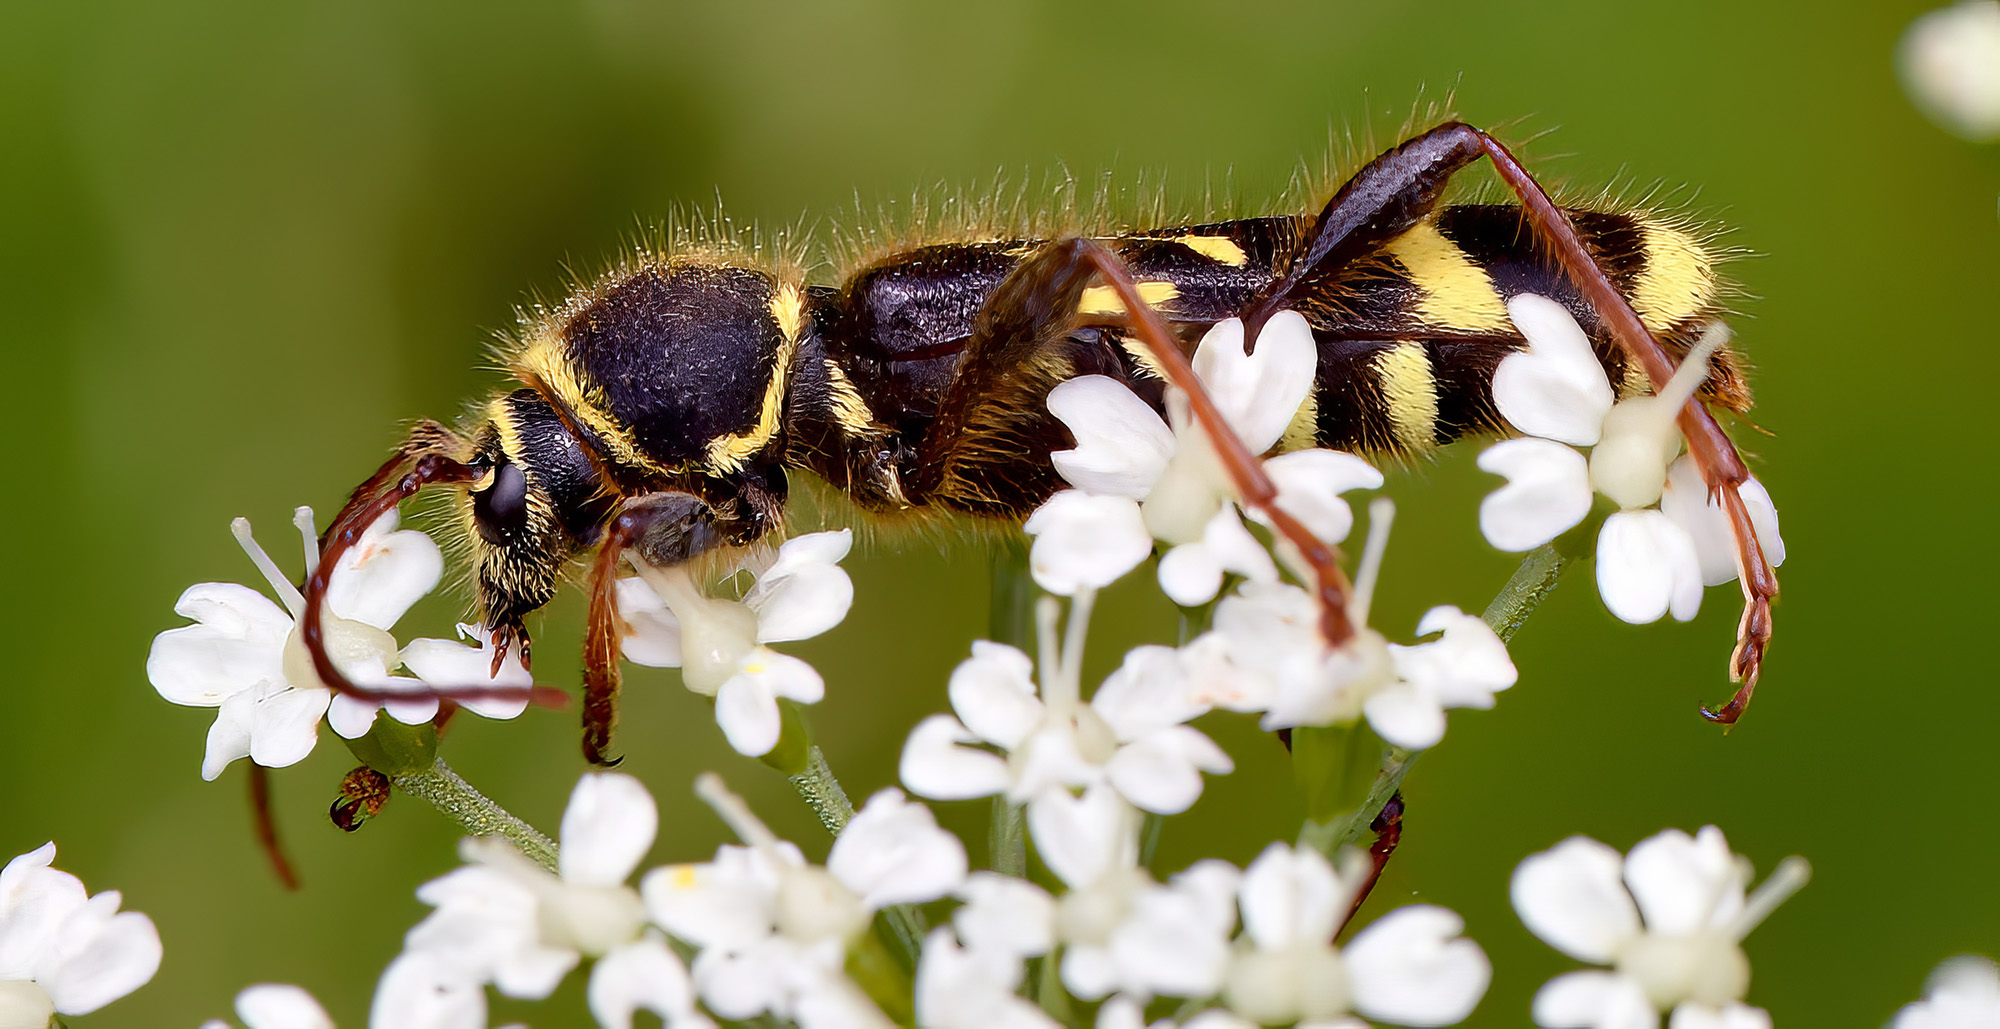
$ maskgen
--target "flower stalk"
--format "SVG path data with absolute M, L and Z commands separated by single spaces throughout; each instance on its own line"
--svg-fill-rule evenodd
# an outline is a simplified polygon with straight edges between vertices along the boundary
M 527 857 L 552 873 L 558 869 L 558 847 L 554 841 L 471 786 L 440 758 L 428 768 L 390 777 L 396 789 L 425 801 L 473 835 L 480 837 L 501 837 L 512 843 Z

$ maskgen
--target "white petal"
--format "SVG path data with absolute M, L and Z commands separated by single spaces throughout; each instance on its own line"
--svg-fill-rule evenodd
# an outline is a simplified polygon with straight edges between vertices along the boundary
M 1508 301 L 1509 315 L 1529 346 L 1503 359 L 1493 374 L 1491 391 L 1497 409 L 1520 432 L 1578 446 L 1588 446 L 1598 441 L 1603 419 L 1615 400 L 1611 386 L 1584 332 L 1567 309 L 1555 301 L 1533 294 L 1521 294 Z
M 158 969 L 163 952 L 157 931 L 149 916 L 136 912 L 121 912 L 100 921 L 80 912 L 65 929 L 64 936 L 80 935 L 85 938 L 58 939 L 61 963 L 36 976 L 37 983 L 46 991 L 59 1014 L 84 1015 L 123 997 L 149 982 Z M 117 908 L 118 895 L 112 891 L 92 897 L 91 906 L 99 913 Z M 86 919 L 88 927 L 75 924 L 78 916 Z
M 1465 613 L 1453 606 L 1445 605 L 1430 609 L 1419 623 L 1418 636 L 1443 632 L 1441 640 L 1409 647 L 1389 646 L 1399 677 L 1417 683 L 1443 707 L 1493 707 L 1493 693 L 1510 688 L 1519 677 L 1504 644 L 1483 619 Z
M 49 867 L 56 852 L 52 842 L 12 859 L 0 874 L 0 982 L 33 979 L 46 956 L 54 952 L 59 931 L 75 915 L 86 907 L 89 895 L 78 877 Z
M 1532 1013 L 1536 1025 L 1547 1027 L 1575 1027 L 1579 1029 L 1659 1029 L 1659 1019 L 1640 984 L 1633 979 L 1603 971 L 1578 971 L 1553 978 L 1539 990 L 1533 1002 Z
M 1893 1024 L 1893 1029 L 1964 1029 L 2000 1025 L 2000 972 L 1992 961 L 1982 957 L 1962 955 L 1943 962 L 1927 980 L 1925 999 L 1902 1008 Z
M 407 951 L 390 963 L 378 985 L 371 1008 L 370 1029 L 483 1029 L 487 1025 L 485 993 L 481 985 L 443 957 L 421 951 Z
M 1110 951 L 1123 988 L 1136 992 L 1198 997 L 1212 995 L 1220 989 L 1230 953 L 1229 934 L 1235 922 L 1225 900 L 1217 917 L 1216 893 L 1226 899 L 1238 874 L 1220 861 L 1210 861 L 1205 872 L 1221 867 L 1220 890 L 1209 889 L 1198 883 L 1184 884 L 1180 875 L 1167 887 L 1145 889 L 1135 898 L 1131 912 L 1110 938 Z
M 1167 815 L 1182 813 L 1191 807 L 1202 791 L 1201 771 L 1225 774 L 1234 769 L 1229 756 L 1207 736 L 1188 726 L 1169 726 L 1118 748 L 1105 768 L 1109 782 L 1136 807 L 1156 814 Z
M 399 516 L 393 508 L 365 530 L 355 546 L 349 550 L 331 574 L 326 595 L 327 608 L 333 614 L 384 630 L 389 629 L 414 603 L 438 585 L 444 564 L 438 546 L 425 534 L 412 530 L 396 531 Z
M 292 628 L 291 618 L 272 601 L 247 587 L 231 583 L 204 583 L 189 587 L 176 602 L 175 613 L 196 620 L 199 624 L 168 630 L 155 637 L 147 663 L 147 677 L 162 696 L 174 703 L 195 706 L 217 706 L 226 696 L 261 683 L 283 683 L 282 657 L 284 643 Z
M 785 962 L 791 957 L 792 949 L 774 938 L 742 951 L 710 949 L 701 951 L 693 961 L 692 974 L 699 996 L 716 1015 L 731 1021 L 747 1020 L 763 1012 L 783 1010 L 787 1005 L 787 982 Z
M 761 854 L 749 848 L 724 845 L 711 863 L 662 866 L 645 873 L 640 888 L 648 913 L 655 922 L 671 934 L 708 951 L 742 950 L 769 936 L 773 932 L 780 872 Z
M 57 1012 L 46 993 L 31 980 L 17 980 L 0 980 L 0 1027 L 7 1029 L 46 1029 Z M 213 1026 L 230 1029 L 225 1023 L 213 1022 L 202 1025 L 201 1029 L 209 1029 Z
M 1684 1003 L 1675 1008 L 1668 1022 L 1668 1029 L 1772 1029 L 1772 1020 L 1766 1010 L 1738 1003 L 1732 1003 L 1721 1009 L 1713 1009 L 1692 1003 Z M 1899 1021 L 1897 1029 L 1903 1029 Z M 1969 1027 L 1980 1023 L 1968 1023 Z
M 560 875 L 566 883 L 596 886 L 618 886 L 624 883 L 653 844 L 658 822 L 656 803 L 644 786 L 634 777 L 616 773 L 593 773 L 582 775 L 573 791 L 560 826 Z
M 1636 900 L 1649 933 L 1678 935 L 1702 928 L 1720 928 L 1742 910 L 1746 874 L 1719 829 L 1707 825 L 1694 838 L 1677 829 L 1668 829 L 1634 846 L 1624 865 L 1624 882 Z
M 923 903 L 941 898 L 962 885 L 968 868 L 964 846 L 955 836 L 939 828 L 928 806 L 908 800 L 900 791 L 892 788 L 875 793 L 844 827 L 828 854 L 826 869 L 861 897 L 864 906 L 873 911 L 894 904 Z
M 522 663 L 518 650 L 511 651 L 496 676 L 491 669 L 495 648 L 488 631 L 479 626 L 460 623 L 457 627 L 462 636 L 480 641 L 478 646 L 470 646 L 451 640 L 421 638 L 414 640 L 401 651 L 400 660 L 417 678 L 434 687 L 491 686 L 521 687 L 519 697 L 504 695 L 457 701 L 461 707 L 487 718 L 510 719 L 518 716 L 528 707 L 527 690 L 534 684 L 533 676 Z
M 1072 486 L 1093 494 L 1142 500 L 1163 471 L 1174 448 L 1173 433 L 1157 413 L 1125 385 L 1104 375 L 1087 375 L 1065 381 L 1050 391 L 1047 402 L 1049 410 L 1068 427 L 1078 446 L 1049 455 L 1053 466 Z
M 1688 533 L 1656 509 L 1616 512 L 1606 519 L 1597 541 L 1596 576 L 1605 605 L 1618 618 L 1634 625 L 1654 622 L 1671 610 L 1678 620 L 1691 620 L 1699 606 L 1702 591 L 1700 564 Z
M 781 734 L 781 716 L 774 696 L 762 678 L 739 674 L 725 681 L 715 696 L 715 714 L 717 723 L 729 743 L 738 753 L 754 757 L 762 756 L 776 746 Z
M 980 739 L 1007 749 L 1015 749 L 1042 720 L 1044 710 L 1032 680 L 1033 662 L 1023 651 L 1008 645 L 979 640 L 972 643 L 971 656 L 954 668 L 947 687 L 953 709 L 965 726 Z
M 1175 603 L 1183 607 L 1196 607 L 1213 599 L 1221 587 L 1224 571 L 1218 558 L 1205 544 L 1197 542 L 1172 547 L 1160 560 L 1158 570 L 1158 581 L 1162 592 Z
M 905 786 L 918 795 L 941 800 L 967 799 L 995 794 L 1006 789 L 1010 780 L 1005 760 L 993 754 L 957 744 L 977 742 L 977 738 L 949 716 L 933 715 L 922 721 L 912 732 L 904 748 L 899 767 L 899 777 Z
M 1059 787 L 1046 790 L 1027 803 L 1026 822 L 1037 852 L 1051 872 L 1073 889 L 1088 887 L 1112 868 L 1132 866 L 1136 861 L 1139 816 L 1114 789 L 1104 786 L 1089 788 L 1080 798 Z
M 1245 934 L 1262 950 L 1277 950 L 1303 943 L 1323 943 L 1332 939 L 1337 919 L 1344 916 L 1354 888 L 1341 882 L 1325 856 L 1310 848 L 1293 849 L 1281 843 L 1272 843 L 1246 868 L 1238 888 Z
M 1507 477 L 1508 483 L 1481 500 L 1480 531 L 1491 544 L 1502 550 L 1514 552 L 1529 550 L 1552 539 L 1579 523 L 1589 513 L 1593 500 L 1587 461 L 1581 453 L 1563 444 L 1537 437 L 1502 441 L 1484 450 L 1476 460 L 1480 469 Z
M 656 932 L 641 940 L 615 949 L 597 962 L 591 973 L 587 991 L 588 1007 L 600 1025 L 609 1029 L 631 1029 L 634 1012 L 645 1009 L 659 1015 L 668 1027 L 701 1026 L 712 1024 L 695 1010 L 692 985 L 687 970 Z
M 1352 511 L 1340 494 L 1353 489 L 1379 489 L 1384 481 L 1381 472 L 1358 457 L 1344 452 L 1315 448 L 1279 455 L 1264 462 L 1264 468 L 1278 490 L 1278 506 L 1298 520 L 1324 543 L 1338 543 L 1345 539 L 1353 527 Z
M 760 643 L 805 639 L 822 634 L 843 620 L 853 601 L 852 579 L 836 563 L 851 548 L 851 531 L 843 530 L 811 534 L 785 542 L 776 560 L 745 596 L 743 602 L 758 613 L 758 639 Z
M 620 616 L 623 623 L 622 652 L 626 660 L 649 667 L 680 667 L 683 659 L 681 650 L 682 630 L 679 621 L 655 591 L 637 575 L 617 579 L 614 585 Z
M 1703 583 L 1711 586 L 1733 581 L 1738 575 L 1735 540 L 1730 521 L 1720 504 L 1711 500 L 1692 456 L 1683 456 L 1670 467 L 1667 487 L 1660 504 L 1662 511 L 1692 537 L 1700 563 Z M 1753 477 L 1738 488 L 1765 557 L 1774 567 L 1782 564 L 1785 555 L 1774 507 L 1766 488 Z
M 327 723 L 344 739 L 354 739 L 366 734 L 374 723 L 377 712 L 386 710 L 398 721 L 410 726 L 430 722 L 437 714 L 439 702 L 426 683 L 415 679 L 391 677 L 385 680 L 369 683 L 370 689 L 389 690 L 408 693 L 408 698 L 383 701 L 368 700 L 345 694 L 334 694 L 327 710 Z
M 1186 671 L 1181 652 L 1164 646 L 1144 645 L 1129 650 L 1120 666 L 1109 675 L 1090 698 L 1090 706 L 1124 743 L 1134 741 L 1155 731 L 1187 721 L 1209 710 L 1209 706 L 1198 694 Z
M 1030 515 L 1022 528 L 1036 537 L 1030 551 L 1030 570 L 1037 584 L 1049 592 L 1065 596 L 1072 595 L 1081 587 L 1104 587 L 1133 569 L 1152 552 L 1152 538 L 1137 504 L 1127 498 L 1099 496 L 1072 490 L 1059 492 Z
M 1344 950 L 1354 990 L 1355 1008 L 1367 1016 L 1413 1026 L 1433 1026 L 1457 1023 L 1467 1017 L 1483 996 L 1491 978 L 1491 966 L 1482 950 L 1472 941 L 1461 937 L 1464 921 L 1455 913 L 1440 907 L 1419 905 L 1401 908 L 1367 926 Z
M 248 1029 L 335 1029 L 335 1023 L 311 994 L 298 986 L 287 984 L 257 984 L 240 991 L 235 1000 L 235 1011 Z
M 1048 893 L 1027 880 L 988 871 L 971 872 L 957 892 L 967 902 L 953 913 L 952 922 L 960 939 L 972 950 L 1010 954 L 1018 958 L 1042 955 L 1054 946 L 1054 902 Z
M 1380 689 L 1368 696 L 1363 705 L 1370 727 L 1385 740 L 1397 746 L 1412 750 L 1426 749 L 1440 741 L 1445 731 L 1446 721 L 1444 711 L 1433 694 L 1407 682 L 1399 682 Z
M 1310 391 L 1318 366 L 1318 346 L 1304 317 L 1293 311 L 1282 311 L 1268 319 L 1254 343 L 1254 353 L 1245 355 L 1242 321 L 1232 318 L 1216 323 L 1199 343 L 1192 361 L 1194 370 L 1231 427 L 1253 454 L 1265 451 L 1278 441 Z
M 1898 50 L 1898 62 L 1907 91 L 1928 116 L 1946 130 L 1972 142 L 1987 142 L 2000 137 L 2000 9 L 1982 1 L 1949 5 L 1918 16 L 1907 28 Z
M 1511 901 L 1528 930 L 1563 953 L 1583 961 L 1604 964 L 1612 962 L 1623 943 L 1640 933 L 1639 915 L 1621 880 L 1623 860 L 1619 852 L 1593 839 L 1577 836 L 1524 860 L 1515 870 L 1511 885 Z

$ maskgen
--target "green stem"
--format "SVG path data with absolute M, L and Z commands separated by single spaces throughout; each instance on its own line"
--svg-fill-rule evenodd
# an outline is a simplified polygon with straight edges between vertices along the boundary
M 1019 535 L 1010 535 L 996 543 L 991 559 L 988 638 L 1033 654 L 1034 605 L 1038 590 L 1030 576 L 1028 543 Z M 993 871 L 1025 879 L 1027 871 L 1024 811 L 1002 794 L 993 797 L 989 825 L 989 864 Z
M 1530 551 L 1481 616 L 1503 642 L 1509 642 L 1555 588 L 1562 571 L 1571 559 L 1551 543 Z M 1333 856 L 1341 847 L 1357 842 L 1399 789 L 1422 752 L 1390 746 L 1384 748 L 1378 772 L 1360 808 L 1324 823 L 1308 820 L 1302 828 L 1299 842 Z
M 815 744 L 808 747 L 805 772 L 787 777 L 790 783 L 813 811 L 829 834 L 837 837 L 854 814 L 853 805 L 842 787 L 831 772 L 823 753 Z
M 412 796 L 424 800 L 475 836 L 500 836 L 510 841 L 528 857 L 552 872 L 558 872 L 558 848 L 555 842 L 472 787 L 440 758 L 430 768 L 390 777 L 395 787 Z

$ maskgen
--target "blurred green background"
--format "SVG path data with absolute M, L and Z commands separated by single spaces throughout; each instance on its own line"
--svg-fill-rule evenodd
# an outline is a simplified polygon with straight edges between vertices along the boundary
M 1570 963 L 1525 934 L 1505 891 L 1515 862 L 1576 832 L 1625 847 L 1665 827 L 1718 823 L 1763 872 L 1791 852 L 1813 860 L 1816 880 L 1749 939 L 1753 1000 L 1786 1024 L 1880 1024 L 1953 952 L 2000 952 L 2000 756 L 1993 644 L 1992 437 L 2000 156 L 1947 138 L 1908 107 L 1892 74 L 1892 44 L 1923 3 L 1603 5 L 1187 3 L 667 7 L 634 0 L 577 3 L 8 3 L 0 38 L 0 294 L 6 309 L 9 576 L 0 627 L 8 662 L 0 719 L 0 858 L 57 839 L 60 865 L 158 921 L 167 956 L 154 983 L 78 1026 L 194 1025 L 255 980 L 303 983 L 347 1026 L 361 1026 L 374 979 L 423 911 L 411 889 L 455 865 L 450 826 L 409 799 L 351 837 L 323 817 L 350 756 L 329 733 L 309 761 L 274 774 L 279 815 L 307 888 L 279 890 L 252 841 L 241 764 L 213 784 L 197 777 L 210 712 L 170 707 L 146 685 L 142 662 L 181 588 L 200 580 L 256 581 L 226 527 L 245 514 L 289 568 L 291 506 L 330 512 L 416 415 L 448 415 L 496 381 L 481 349 L 531 291 L 551 296 L 677 207 L 713 207 L 764 225 L 810 224 L 929 185 L 1069 169 L 1232 181 L 1253 211 L 1348 126 L 1390 135 L 1419 97 L 1456 89 L 1459 112 L 1518 138 L 1556 127 L 1528 150 L 1537 171 L 1578 186 L 1681 184 L 1755 256 L 1729 268 L 1749 293 L 1738 337 L 1759 368 L 1758 468 L 1779 501 L 1791 555 L 1765 687 L 1745 722 L 1727 737 L 1695 716 L 1696 703 L 1722 701 L 1736 595 L 1717 589 L 1698 623 L 1635 628 L 1611 622 L 1581 568 L 1515 643 L 1523 681 L 1491 712 L 1464 712 L 1411 778 L 1405 844 L 1373 908 L 1415 895 L 1459 910 L 1497 968 L 1475 1025 L 1522 1024 L 1534 989 Z M 811 717 L 856 798 L 891 782 L 903 733 L 943 703 L 943 678 L 985 622 L 986 558 L 975 544 L 875 544 L 851 560 L 859 599 L 839 631 L 796 648 L 825 672 L 830 695 Z M 665 814 L 653 861 L 703 858 L 723 834 L 685 789 L 698 770 L 719 769 L 777 825 L 819 853 L 824 839 L 778 775 L 726 752 L 707 710 L 670 672 L 633 671 L 622 742 Z M 1461 451 L 1391 477 L 1402 508 L 1376 622 L 1396 637 L 1432 602 L 1481 607 L 1512 566 L 1476 538 L 1475 499 L 1492 485 Z M 1169 871 L 1214 846 L 1239 863 L 1296 825 L 1281 755 L 1240 719 L 1209 718 L 1242 765 L 1164 832 L 1159 866 Z M 471 781 L 550 830 L 581 767 L 571 716 L 536 712 L 515 722 L 464 724 L 446 750 Z M 581 606 L 569 596 L 540 624 L 538 671 L 574 683 Z M 1112 597 L 1095 651 L 1172 629 L 1159 607 Z M 574 976 L 559 1003 L 524 1010 L 536 1026 L 584 1024 Z M 443 636 L 459 601 L 433 600 L 398 629 Z M 977 826 L 985 808 L 961 804 L 948 816 Z

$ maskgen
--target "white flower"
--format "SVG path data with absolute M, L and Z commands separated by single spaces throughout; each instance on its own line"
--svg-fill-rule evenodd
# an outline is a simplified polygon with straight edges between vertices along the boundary
M 506 996 L 544 998 L 584 956 L 596 957 L 589 988 L 590 1005 L 602 1025 L 628 1027 L 635 1009 L 653 1010 L 674 1026 L 705 1026 L 709 1022 L 695 1011 L 687 974 L 658 937 L 642 934 L 646 911 L 637 891 L 624 884 L 654 841 L 658 815 L 652 798 L 636 779 L 613 772 L 581 776 L 564 814 L 557 876 L 532 862 L 508 843 L 490 838 L 467 839 L 461 848 L 470 865 L 420 887 L 417 896 L 438 909 L 408 933 L 406 951 L 436 956 L 462 970 L 475 983 L 491 982 Z
M 370 1029 L 486 1029 L 487 1007 L 482 981 L 449 956 L 438 952 L 406 950 L 390 963 L 379 982 L 371 1004 Z
M 51 868 L 56 846 L 50 843 L 12 859 L 0 873 L 0 1026 L 45 1026 L 54 1015 L 86 1015 L 148 983 L 158 969 L 163 951 L 153 922 L 143 913 L 118 911 L 122 896 L 115 889 L 90 896 L 77 876 Z
M 1159 568 L 1160 587 L 1179 604 L 1193 606 L 1213 598 L 1226 571 L 1260 581 L 1275 581 L 1278 572 L 1268 553 L 1245 528 L 1236 509 L 1236 492 L 1205 432 L 1188 416 L 1186 396 L 1171 389 L 1167 399 L 1172 428 L 1126 386 L 1105 376 L 1081 376 L 1058 385 L 1048 396 L 1048 409 L 1068 426 L 1078 446 L 1051 454 L 1052 464 L 1077 490 L 1060 493 L 1032 515 L 1024 528 L 1037 537 L 1030 556 L 1031 571 L 1042 588 L 1061 595 L 1108 585 L 1151 554 L 1155 537 L 1172 546 Z M 1252 454 L 1261 454 L 1278 443 L 1311 389 L 1318 362 L 1317 346 L 1303 316 L 1287 311 L 1270 318 L 1250 355 L 1244 353 L 1244 327 L 1238 318 L 1216 323 L 1197 347 L 1192 366 L 1226 421 Z M 1341 491 L 1381 486 L 1381 474 L 1354 456 L 1321 450 L 1281 455 L 1264 463 L 1280 491 L 1279 504 L 1328 543 L 1343 539 L 1352 522 Z
M 1674 419 L 1707 377 L 1709 356 L 1727 341 L 1727 330 L 1717 322 L 1657 394 L 1618 401 L 1584 331 L 1565 307 L 1545 297 L 1523 293 L 1508 302 L 1509 313 L 1528 346 L 1503 359 L 1493 375 L 1494 404 L 1514 427 L 1530 436 L 1496 443 L 1478 457 L 1479 467 L 1509 480 L 1481 503 L 1481 530 L 1493 545 L 1509 551 L 1529 550 L 1569 530 L 1589 514 L 1595 493 L 1603 493 L 1621 508 L 1606 519 L 1598 540 L 1597 573 L 1601 596 L 1613 614 L 1630 623 L 1652 622 L 1670 612 L 1684 622 L 1697 614 L 1703 584 L 1716 585 L 1736 578 L 1734 542 L 1724 509 L 1710 499 L 1691 456 L 1675 460 L 1682 441 Z M 1775 513 L 1764 487 L 1751 477 L 1739 489 L 1764 552 L 1774 567 L 1785 558 Z M 1572 447 L 1591 447 L 1587 458 Z
M 439 581 L 443 560 L 434 542 L 421 532 L 397 529 L 399 515 L 393 509 L 369 526 L 330 577 L 323 623 L 328 653 L 351 681 L 371 689 L 409 691 L 412 697 L 380 704 L 331 691 L 320 682 L 297 630 L 305 599 L 252 537 L 247 519 L 233 521 L 232 532 L 284 605 L 283 609 L 251 588 L 231 583 L 201 583 L 187 589 L 176 604 L 176 612 L 198 623 L 160 633 L 146 663 L 149 679 L 164 698 L 177 704 L 220 708 L 207 740 L 202 777 L 213 781 L 231 761 L 247 756 L 265 767 L 291 766 L 311 752 L 322 715 L 345 738 L 366 734 L 379 709 L 410 725 L 434 718 L 439 704 L 429 687 L 487 681 L 497 685 L 531 685 L 531 679 L 516 659 L 492 679 L 490 642 L 477 651 L 445 640 L 417 640 L 401 652 L 388 628 Z M 489 717 L 511 718 L 526 707 L 527 691 L 519 697 L 462 701 L 464 706 Z M 316 565 L 318 554 L 311 510 L 299 507 L 293 520 L 303 536 L 308 577 Z M 408 661 L 419 679 L 391 675 Z
M 2000 1024 L 2000 971 L 1989 959 L 1967 955 L 1950 959 L 1940 965 L 1927 981 L 1925 999 L 1906 1006 L 1896 1016 L 1892 1029 L 1989 1029 Z
M 1329 1022 L 1353 1012 L 1406 1025 L 1446 1025 L 1466 1018 L 1483 995 L 1492 974 L 1487 959 L 1475 943 L 1459 936 L 1464 924 L 1455 913 L 1435 906 L 1406 906 L 1374 922 L 1341 951 L 1332 942 L 1369 870 L 1367 858 L 1352 850 L 1338 873 L 1320 852 L 1273 844 L 1244 872 L 1239 891 L 1245 934 L 1228 971 L 1224 996 L 1232 1010 L 1256 1023 Z
M 1649 1029 L 1658 1026 L 1657 1011 L 1672 1010 L 1674 1028 L 1769 1026 L 1766 1013 L 1741 1003 L 1749 982 L 1749 965 L 1739 945 L 1742 938 L 1809 877 L 1804 859 L 1788 858 L 1766 882 L 1746 898 L 1749 862 L 1731 853 L 1721 831 L 1709 825 L 1694 836 L 1668 829 L 1634 847 L 1627 858 L 1596 840 L 1576 836 L 1521 863 L 1512 880 L 1512 902 L 1527 928 L 1564 954 L 1614 970 L 1569 972 L 1546 983 L 1535 999 L 1533 1013 L 1538 1026 Z
M 1241 711 L 1261 711 L 1263 729 L 1351 724 L 1365 714 L 1376 733 L 1398 746 L 1419 750 L 1436 744 L 1445 732 L 1445 709 L 1457 707 L 1491 708 L 1495 692 L 1509 688 L 1518 677 L 1501 640 L 1482 620 L 1451 606 L 1432 607 L 1419 622 L 1418 636 L 1442 633 L 1441 639 L 1412 646 L 1390 644 L 1366 623 L 1373 586 L 1377 578 L 1394 505 L 1380 498 L 1372 506 L 1371 530 L 1348 613 L 1356 635 L 1339 647 L 1329 648 L 1319 630 L 1319 603 L 1304 590 L 1288 584 L 1247 582 L 1217 605 L 1213 631 L 1184 648 L 1183 657 L 1198 700 Z
M 239 992 L 234 1005 L 237 1016 L 247 1029 L 335 1029 L 335 1023 L 320 1004 L 305 990 L 295 985 L 266 983 L 251 986 Z M 201 1029 L 229 1029 L 228 1023 L 221 1020 L 212 1020 L 202 1024 Z
M 951 915 L 959 939 L 968 947 L 979 951 L 1012 954 L 1016 959 L 1042 955 L 1054 947 L 1054 902 L 1047 892 L 1027 880 L 988 871 L 971 872 L 956 893 L 965 903 Z
M 656 568 L 634 558 L 641 576 L 617 581 L 619 609 L 625 623 L 624 656 L 635 663 L 656 667 L 681 667 L 688 690 L 715 698 L 717 723 L 734 749 L 747 756 L 762 756 L 778 743 L 781 725 L 779 697 L 810 705 L 824 696 L 824 680 L 807 662 L 769 649 L 765 643 L 806 639 L 828 631 L 845 617 L 854 597 L 850 578 L 838 565 L 851 546 L 850 530 L 802 535 L 786 542 L 740 602 L 708 597 L 684 568 Z
M 2000 139 L 2000 3 L 1993 0 L 1970 0 L 1923 14 L 1911 23 L 1899 47 L 1899 63 L 1907 91 L 1931 119 L 1954 134 L 1976 142 Z
M 951 929 L 940 927 L 927 935 L 916 973 L 915 1000 L 917 1024 L 927 1029 L 1053 1029 L 1059 1025 L 1033 1003 L 1016 994 L 1024 975 L 1020 957 L 1010 952 L 959 946 Z
M 744 1020 L 764 1012 L 807 1024 L 888 1025 L 843 972 L 847 944 L 866 929 L 875 910 L 890 904 L 927 902 L 948 895 L 965 880 L 967 858 L 957 838 L 938 828 L 928 810 L 893 790 L 879 792 L 853 817 L 834 843 L 825 870 L 808 865 L 795 847 L 777 838 L 711 774 L 697 781 L 697 790 L 751 846 L 722 846 L 711 863 L 659 867 L 643 877 L 642 888 L 647 911 L 667 932 L 701 949 L 692 966 L 695 987 L 709 1008 L 726 1020 Z
M 1033 804 L 1046 793 L 1107 782 L 1138 807 L 1163 815 L 1185 811 L 1202 792 L 1201 772 L 1228 773 L 1234 766 L 1226 753 L 1205 735 L 1183 723 L 1208 709 L 1193 700 L 1193 690 L 1173 649 L 1153 646 L 1135 648 L 1086 704 L 1079 699 L 1080 656 L 1094 591 L 1085 588 L 1073 599 L 1067 645 L 1058 647 L 1054 600 L 1046 600 L 1039 610 L 1043 641 L 1042 688 L 1038 696 L 1031 659 L 1015 647 L 976 640 L 970 657 L 953 671 L 948 690 L 956 717 L 935 714 L 915 727 L 906 745 L 899 772 L 911 791 L 936 799 L 964 799 L 1004 792 L 1011 802 Z

